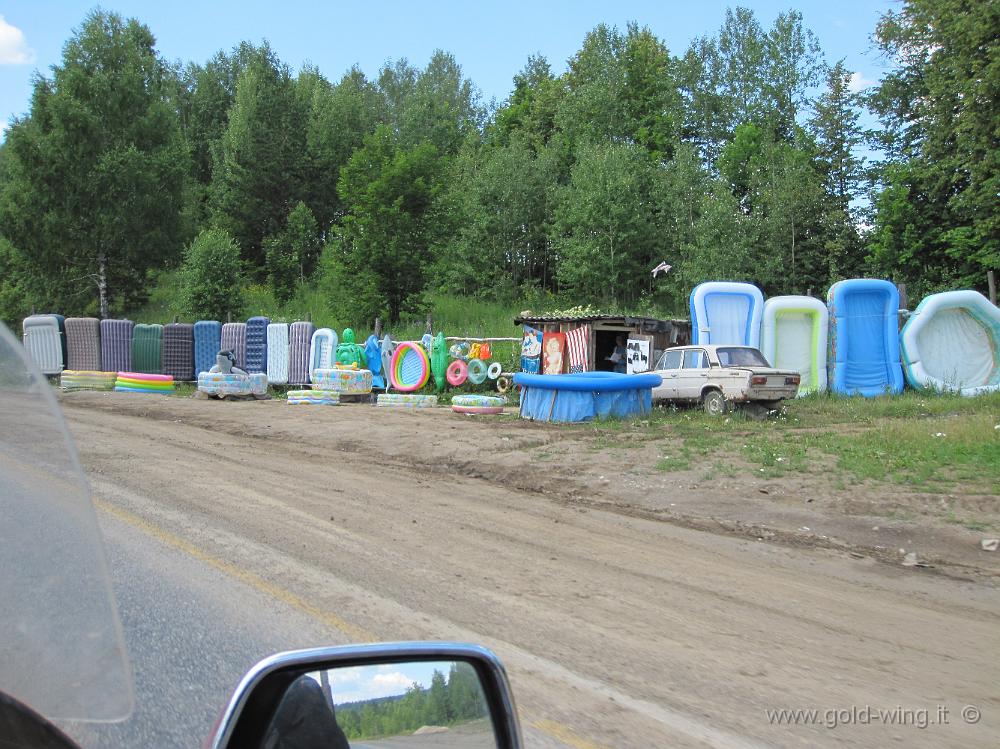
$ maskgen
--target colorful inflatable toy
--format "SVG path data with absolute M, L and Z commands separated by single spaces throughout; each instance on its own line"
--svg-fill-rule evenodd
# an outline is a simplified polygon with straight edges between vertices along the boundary
M 448 384 L 454 387 L 458 387 L 465 383 L 468 376 L 468 367 L 465 361 L 461 359 L 454 359 L 447 368 L 446 377 Z
M 474 358 L 469 360 L 468 365 L 468 381 L 474 385 L 480 385 L 485 381 L 487 374 L 487 367 L 482 359 Z
M 448 351 L 446 342 L 443 333 L 439 332 L 432 342 L 430 358 L 432 374 L 434 379 L 435 386 L 435 390 L 440 393 L 444 390 L 447 381 L 448 357 Z
M 373 386 L 373 376 L 370 370 L 342 367 L 333 369 L 313 370 L 312 375 L 312 381 L 313 389 L 320 391 L 335 391 L 345 395 L 358 395 L 371 393 Z
M 437 406 L 438 400 L 437 395 L 404 394 L 400 393 L 384 393 L 378 395 L 376 405 L 378 407 L 419 408 L 428 408 Z
M 366 357 L 364 348 L 355 342 L 355 334 L 352 328 L 345 328 L 343 332 L 343 339 L 336 349 L 336 361 L 337 365 L 354 366 L 363 369 L 367 367 Z
M 430 364 L 426 353 L 422 346 L 415 342 L 402 342 L 397 347 L 392 356 L 390 371 L 390 379 L 393 387 L 403 393 L 409 393 L 418 390 L 426 384 L 430 375 Z
M 326 390 L 317 390 L 291 390 L 287 392 L 287 400 L 289 404 L 328 405 L 338 405 L 340 394 L 338 391 Z
M 502 373 L 502 364 L 499 362 L 492 362 L 487 369 L 487 375 L 489 379 L 493 380 L 497 380 Z
M 486 415 L 503 413 L 506 402 L 503 397 L 472 394 L 459 395 L 452 398 L 452 411 L 457 413 Z

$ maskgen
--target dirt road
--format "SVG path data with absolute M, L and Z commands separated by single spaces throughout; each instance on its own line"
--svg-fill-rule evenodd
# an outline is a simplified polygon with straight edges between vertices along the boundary
M 392 411 L 363 406 L 293 407 L 281 402 L 222 403 L 142 395 L 73 392 L 61 400 L 100 506 L 174 539 L 284 597 L 352 639 L 451 639 L 476 641 L 494 649 L 508 666 L 524 724 L 557 746 L 592 747 L 887 745 L 948 747 L 990 745 L 1000 733 L 1000 703 L 995 655 L 1000 651 L 1000 598 L 993 577 L 969 581 L 853 556 L 841 549 L 797 547 L 682 527 L 662 516 L 591 500 L 587 487 L 603 481 L 619 483 L 630 468 L 627 454 L 616 457 L 622 473 L 593 475 L 584 433 L 514 421 L 478 421 L 446 412 Z M 558 451 L 557 466 L 531 460 L 531 452 Z M 768 714 L 783 709 L 817 711 L 796 716 Z

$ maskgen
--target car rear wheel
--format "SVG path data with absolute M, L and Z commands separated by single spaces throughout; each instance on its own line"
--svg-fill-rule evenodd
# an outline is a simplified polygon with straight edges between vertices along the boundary
M 715 390 L 711 390 L 704 393 L 702 400 L 702 405 L 706 413 L 713 416 L 720 416 L 724 414 L 728 411 L 728 404 L 721 392 Z

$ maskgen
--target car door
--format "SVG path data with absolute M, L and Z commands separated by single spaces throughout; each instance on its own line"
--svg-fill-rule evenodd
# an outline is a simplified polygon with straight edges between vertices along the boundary
M 661 376 L 663 382 L 660 386 L 653 388 L 652 395 L 654 399 L 672 399 L 676 397 L 677 389 L 676 384 L 678 376 L 681 370 L 682 350 L 668 350 L 662 354 L 656 366 L 656 373 Z
M 709 362 L 707 352 L 702 349 L 686 349 L 684 353 L 682 364 L 676 380 L 677 384 L 677 399 L 696 400 L 700 399 L 702 390 L 708 380 L 709 370 Z

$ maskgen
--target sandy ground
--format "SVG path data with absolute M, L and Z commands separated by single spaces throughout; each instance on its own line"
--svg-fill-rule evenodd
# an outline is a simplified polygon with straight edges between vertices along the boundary
M 705 481 L 694 474 L 656 474 L 647 468 L 664 445 L 603 447 L 592 430 L 523 423 L 508 415 L 488 422 L 437 411 L 375 409 L 367 406 L 293 407 L 279 401 L 226 403 L 142 395 L 74 393 L 60 397 L 98 500 L 113 505 L 300 600 L 355 639 L 452 639 L 477 641 L 494 649 L 507 664 L 527 733 L 555 737 L 555 746 L 593 747 L 886 745 L 935 746 L 990 745 L 1000 733 L 1000 693 L 995 662 L 1000 645 L 997 557 L 977 550 L 978 536 L 965 529 L 873 520 L 845 509 L 845 498 L 826 489 L 781 482 Z M 817 710 L 793 726 L 779 725 L 767 710 Z M 901 567 L 897 547 L 917 550 L 933 567 Z M 969 705 L 981 711 L 978 722 L 961 716 Z M 850 495 L 864 503 L 863 486 Z

